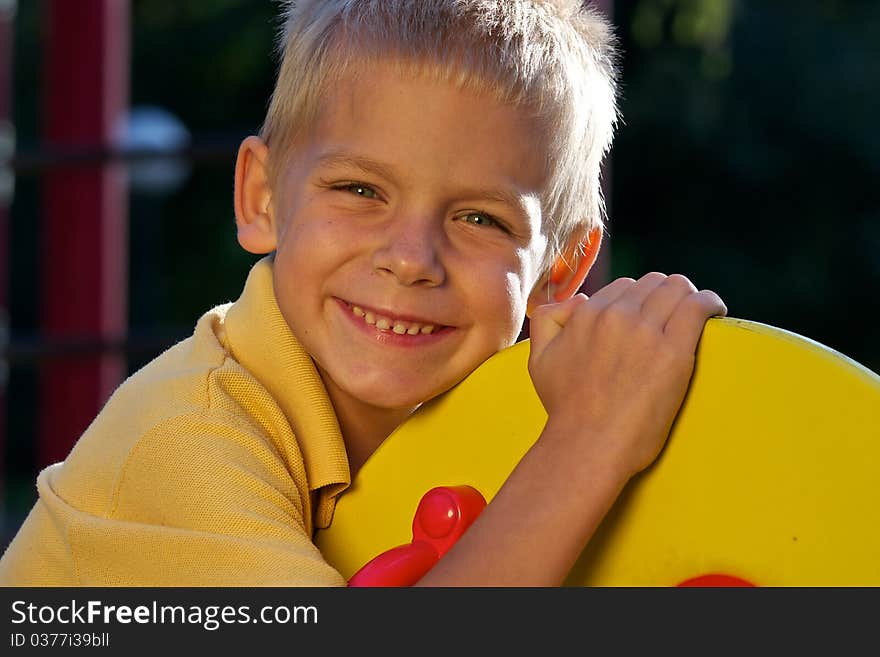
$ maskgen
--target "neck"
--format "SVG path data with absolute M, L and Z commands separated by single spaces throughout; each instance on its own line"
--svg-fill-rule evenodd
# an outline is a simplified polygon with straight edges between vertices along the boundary
M 388 436 L 411 415 L 415 408 L 383 408 L 370 405 L 353 399 L 339 390 L 330 382 L 324 381 L 338 420 L 344 441 L 349 463 L 350 474 L 353 479 L 362 466 Z

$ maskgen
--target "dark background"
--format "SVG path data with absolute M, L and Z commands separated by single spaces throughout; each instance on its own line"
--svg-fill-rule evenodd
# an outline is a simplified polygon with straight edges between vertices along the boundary
M 650 270 L 686 273 L 698 286 L 719 291 L 733 315 L 798 332 L 847 355 L 876 372 L 880 370 L 876 315 L 880 284 L 880 140 L 876 126 L 880 104 L 880 3 L 874 0 L 618 0 L 611 4 L 623 51 L 621 105 L 623 118 L 609 164 L 610 276 L 638 276 Z M 129 210 L 130 236 L 129 328 L 143 346 L 127 360 L 131 372 L 191 330 L 199 315 L 211 306 L 236 298 L 255 256 L 242 252 L 235 239 L 232 206 L 232 174 L 237 141 L 259 129 L 273 82 L 272 42 L 276 26 L 276 3 L 239 0 L 131 0 L 131 106 L 158 105 L 182 120 L 196 144 L 213 153 L 192 161 L 178 183 L 165 191 L 131 189 Z M 15 361 L 9 369 L 6 416 L 4 542 L 9 540 L 35 499 L 35 419 L 39 414 L 37 361 Z M 9 309 L 13 344 L 39 335 L 40 170 L 19 171 L 11 209 Z M 13 108 L 19 153 L 39 153 L 40 128 L 43 2 L 22 0 L 15 19 Z

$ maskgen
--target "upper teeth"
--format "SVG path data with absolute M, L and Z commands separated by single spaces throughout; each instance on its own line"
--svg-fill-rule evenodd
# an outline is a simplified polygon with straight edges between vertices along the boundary
M 357 316 L 363 318 L 366 323 L 373 325 L 380 330 L 386 330 L 390 329 L 395 333 L 401 335 L 406 334 L 411 335 L 432 333 L 435 329 L 434 325 L 400 321 L 387 318 L 369 311 L 365 311 L 357 306 L 352 306 L 352 312 Z

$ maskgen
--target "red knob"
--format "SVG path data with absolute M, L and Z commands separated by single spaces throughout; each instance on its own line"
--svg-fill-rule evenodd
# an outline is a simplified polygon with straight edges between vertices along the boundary
M 349 581 L 349 586 L 409 586 L 420 580 L 452 546 L 476 518 L 486 505 L 485 500 L 477 490 L 469 486 L 437 487 L 428 491 L 421 499 L 413 519 L 413 538 L 412 543 L 395 547 L 376 556 L 358 570 Z

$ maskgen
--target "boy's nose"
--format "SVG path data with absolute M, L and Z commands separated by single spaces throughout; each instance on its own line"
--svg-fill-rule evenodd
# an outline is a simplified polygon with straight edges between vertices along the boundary
M 422 218 L 409 218 L 394 222 L 393 227 L 388 227 L 381 246 L 373 253 L 373 264 L 375 269 L 395 277 L 399 283 L 409 286 L 414 285 L 436 286 L 442 284 L 445 279 L 445 272 L 438 250 L 438 242 L 443 239 L 431 222 Z

